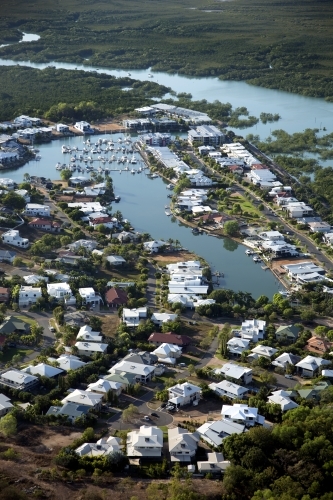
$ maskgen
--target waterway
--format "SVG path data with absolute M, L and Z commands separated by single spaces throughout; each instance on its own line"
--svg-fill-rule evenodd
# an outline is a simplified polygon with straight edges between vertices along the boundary
M 121 196 L 120 204 L 114 204 L 113 209 L 121 211 L 124 217 L 130 221 L 136 231 L 149 233 L 155 239 L 169 239 L 178 240 L 184 248 L 192 251 L 201 256 L 207 261 L 214 271 L 224 272 L 224 277 L 219 277 L 219 287 L 250 292 L 256 298 L 262 294 L 271 298 L 281 287 L 271 272 L 262 270 L 260 264 L 255 264 L 251 257 L 245 256 L 245 247 L 227 238 L 217 238 L 206 235 L 193 235 L 191 229 L 181 224 L 174 218 L 165 215 L 165 205 L 169 205 L 170 200 L 167 196 L 171 192 L 166 188 L 167 182 L 160 178 L 151 179 L 146 174 L 150 172 L 146 169 L 143 173 L 132 174 L 128 171 L 113 171 L 109 174 L 113 178 L 115 194 Z M 22 182 L 24 173 L 50 178 L 54 180 L 60 178 L 60 173 L 55 168 L 56 162 L 69 163 L 71 155 L 61 153 L 61 144 L 68 144 L 83 149 L 83 137 L 72 137 L 39 146 L 41 161 L 32 161 L 16 170 L 6 170 L 3 175 L 18 182 Z M 124 168 L 115 162 L 105 165 L 112 168 Z M 97 155 L 91 155 L 95 158 L 94 167 L 104 166 L 97 161 Z M 89 172 L 80 173 L 76 172 L 72 175 L 83 175 L 89 179 Z M 122 134 L 113 134 L 112 138 L 116 142 Z M 109 134 L 97 137 L 110 138 Z M 92 136 L 91 143 L 93 143 L 96 136 Z M 133 167 L 139 168 L 139 163 Z M 121 156 L 120 152 L 115 156 Z M 137 156 L 139 162 L 141 157 Z

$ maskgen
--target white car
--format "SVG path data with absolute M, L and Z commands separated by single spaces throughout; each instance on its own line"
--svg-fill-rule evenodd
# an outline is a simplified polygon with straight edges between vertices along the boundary
M 285 378 L 293 380 L 295 378 L 291 375 L 286 374 L 285 377 Z

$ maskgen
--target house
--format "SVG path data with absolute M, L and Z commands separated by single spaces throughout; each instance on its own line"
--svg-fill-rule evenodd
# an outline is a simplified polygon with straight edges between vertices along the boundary
M 195 401 L 199 401 L 201 396 L 201 388 L 195 385 L 187 382 L 181 384 L 177 384 L 169 388 L 168 391 L 169 402 L 174 403 L 177 407 L 186 405 L 191 404 Z
M 283 207 L 288 213 L 289 217 L 292 218 L 301 218 L 305 216 L 311 215 L 313 213 L 313 209 L 309 206 L 307 206 L 304 202 L 300 202 L 296 201 L 298 202 L 293 202 L 289 203 Z
M 258 342 L 258 340 L 263 340 L 265 335 L 266 321 L 261 320 L 253 319 L 251 320 L 246 320 L 242 323 L 241 328 L 238 332 L 238 334 L 241 338 L 246 339 L 252 342 Z
M 146 383 L 150 381 L 153 377 L 155 372 L 155 367 L 146 365 L 139 363 L 135 363 L 130 361 L 122 360 L 113 366 L 109 371 L 109 373 L 114 374 L 122 374 L 123 372 L 131 374 L 135 376 L 135 380 L 138 382 Z
M 247 340 L 242 338 L 232 337 L 227 343 L 228 353 L 236 357 L 237 357 L 241 356 L 242 352 L 249 349 L 250 340 Z
M 127 326 L 132 327 L 138 326 L 140 319 L 146 318 L 147 316 L 147 307 L 139 307 L 141 308 L 134 309 L 130 309 L 124 308 L 123 311 L 122 316 L 122 320 Z
M 186 429 L 180 427 L 176 427 L 168 430 L 168 443 L 171 462 L 191 462 L 192 458 L 195 457 L 200 436 L 196 433 L 191 433 Z
M 106 380 L 110 382 L 116 382 L 120 383 L 123 391 L 127 390 L 129 386 L 131 386 L 135 385 L 136 381 L 136 376 L 133 374 L 122 372 L 123 373 L 111 374 L 104 376 L 104 380 Z
M 157 427 L 143 425 L 137 430 L 130 431 L 127 435 L 127 440 L 126 444 L 127 448 L 127 456 L 130 457 L 153 458 L 161 457 L 162 453 L 163 445 L 163 432 Z
M 50 212 L 50 207 L 45 205 L 33 203 L 28 203 L 25 208 L 24 213 L 27 216 L 40 217 L 50 217 L 51 213 Z
M 68 402 L 77 404 L 87 406 L 92 410 L 99 410 L 101 406 L 103 395 L 96 393 L 77 389 L 67 395 L 61 402 L 64 404 Z
M 95 291 L 92 287 L 89 287 L 85 288 L 79 288 L 79 294 L 82 298 L 84 304 L 91 306 L 99 305 L 101 300 L 101 296 L 97 293 Z
M 168 244 L 165 241 L 161 240 L 153 240 L 155 241 L 144 242 L 143 244 L 144 250 L 145 250 L 150 253 L 156 253 L 161 249 L 159 248 L 164 247 Z
M 49 281 L 49 278 L 41 275 L 37 275 L 33 274 L 32 275 L 28 275 L 23 277 L 24 280 L 26 284 L 31 285 L 35 285 L 41 282 L 45 282 Z
M 263 240 L 268 241 L 277 241 L 284 240 L 284 238 L 283 234 L 278 231 L 267 231 L 259 233 L 258 232 L 258 236 Z
M 30 324 L 25 322 L 18 318 L 14 316 L 8 316 L 4 318 L 4 322 L 0 325 L 0 334 L 7 335 L 7 336 L 13 333 L 24 334 L 28 334 L 30 331 Z
M 5 395 L 0 393 L 0 417 L 1 417 L 7 414 L 14 406 L 10 403 L 10 399 Z
M 76 346 L 78 350 L 78 354 L 81 355 L 90 357 L 94 355 L 95 354 L 105 354 L 107 350 L 109 344 L 94 342 L 79 341 L 75 343 L 75 348 Z
M 315 357 L 308 355 L 303 359 L 295 365 L 297 369 L 298 374 L 302 377 L 310 378 L 316 376 L 319 372 L 320 368 L 330 364 L 332 362 L 319 357 Z
M 288 277 L 291 281 L 305 282 L 308 281 L 315 281 L 319 277 L 325 275 L 325 269 L 316 265 L 312 262 L 305 261 L 299 262 L 295 264 L 286 264 L 281 266 L 287 271 Z
M 0 287 L 0 302 L 3 303 L 8 301 L 10 297 L 10 289 L 6 287 Z
M 108 290 L 105 294 L 105 301 L 109 308 L 110 307 L 116 307 L 121 306 L 127 303 L 128 299 L 127 293 L 123 290 L 122 289 L 117 287 L 113 287 Z
M 90 409 L 89 406 L 73 403 L 66 403 L 62 406 L 51 406 L 46 414 L 48 416 L 53 416 L 57 417 L 61 416 L 65 417 L 69 420 L 74 424 L 76 419 L 85 419 Z
M 63 373 L 63 369 L 58 368 L 44 363 L 40 363 L 36 365 L 30 365 L 23 369 L 22 371 L 26 373 L 28 373 L 32 375 L 37 375 L 45 377 L 50 378 L 56 377 Z
M 90 124 L 88 122 L 84 121 L 80 121 L 75 123 L 74 128 L 75 128 L 81 132 L 82 132 L 85 134 L 92 134 L 94 133 L 94 129 L 92 129 Z
M 26 238 L 21 238 L 18 230 L 11 229 L 6 232 L 2 234 L 2 241 L 10 245 L 22 248 L 28 248 L 29 246 L 29 240 Z
M 70 250 L 75 251 L 82 247 L 86 249 L 87 251 L 92 252 L 97 246 L 97 242 L 92 240 L 88 240 L 80 239 L 68 245 L 68 248 L 70 248 Z
M 213 391 L 219 396 L 225 396 L 231 399 L 243 399 L 247 395 L 248 389 L 244 387 L 238 385 L 226 380 L 222 380 L 222 381 L 218 383 L 212 382 L 214 383 L 209 384 L 209 388 Z
M 331 225 L 323 221 L 317 221 L 313 222 L 309 222 L 308 225 L 309 227 L 311 232 L 318 233 L 329 233 L 331 230 Z
M 6 250 L 0 250 L 0 262 L 7 262 L 12 264 L 15 258 L 16 254 L 17 253 Z
M 91 327 L 87 325 L 86 325 L 82 327 L 81 327 L 77 335 L 76 339 L 79 340 L 94 342 L 100 342 L 104 339 L 100 332 L 93 331 Z
M 158 326 L 162 326 L 164 323 L 169 322 L 175 321 L 177 318 L 177 314 L 163 313 L 153 313 L 151 317 L 151 321 L 156 325 Z
M 230 363 L 227 363 L 220 368 L 221 369 L 216 369 L 215 372 L 223 374 L 228 379 L 235 382 L 240 382 L 246 385 L 252 383 L 252 370 L 249 368 L 245 368 L 245 367 Z
M 268 403 L 280 405 L 281 409 L 282 412 L 293 409 L 298 407 L 299 405 L 293 401 L 292 400 L 289 396 L 289 393 L 285 391 L 281 390 L 276 390 L 278 391 L 273 391 L 271 395 L 268 398 Z
M 59 223 L 58 222 L 47 219 L 40 218 L 36 218 L 27 224 L 30 226 L 37 229 L 44 231 L 56 233 L 61 231 L 61 227 Z
M 207 461 L 197 461 L 198 472 L 204 474 L 211 474 L 215 476 L 223 474 L 227 468 L 231 465 L 231 462 L 224 460 L 224 457 L 222 453 L 212 452 L 207 454 Z
M 23 391 L 28 391 L 39 383 L 39 379 L 37 377 L 16 369 L 12 369 L 7 371 L 0 374 L 0 385 L 8 386 L 8 387 L 16 389 Z
M 275 333 L 276 339 L 279 341 L 286 341 L 290 343 L 296 342 L 300 332 L 300 328 L 294 325 L 284 325 L 279 327 L 278 327 Z
M 60 133 L 65 135 L 69 133 L 70 130 L 68 125 L 67 125 L 60 123 L 58 124 L 56 124 L 55 127 L 56 131 Z
M 30 196 L 28 191 L 24 189 L 15 189 L 14 192 L 18 195 L 22 197 L 26 203 L 29 203 L 30 201 Z
M 26 286 L 21 286 L 20 288 L 18 301 L 19 303 L 19 307 L 28 307 L 31 305 L 36 303 L 38 299 L 42 297 L 42 291 L 40 287 Z
M 272 365 L 273 365 L 284 370 L 290 365 L 293 366 L 297 364 L 301 359 L 299 356 L 294 355 L 290 353 L 283 353 L 275 359 L 272 363 Z
M 111 256 L 107 256 L 106 260 L 113 266 L 123 266 L 126 262 L 126 260 L 121 256 L 113 255 L 109 255 Z
M 136 350 L 138 351 L 131 352 L 124 357 L 123 360 L 146 365 L 155 365 L 158 361 L 158 356 L 153 353 L 146 351 L 142 351 Z
M 113 436 L 106 438 L 101 438 L 95 443 L 83 443 L 80 447 L 76 448 L 75 452 L 81 457 L 86 456 L 91 457 L 95 457 L 106 456 L 114 452 L 121 452 L 121 439 Z
M 63 299 L 75 299 L 75 303 L 76 301 L 75 297 L 73 297 L 72 291 L 70 285 L 66 282 L 61 282 L 59 283 L 48 283 L 47 286 L 47 292 L 50 296 L 60 300 Z
M 178 346 L 172 344 L 164 343 L 159 346 L 153 351 L 153 354 L 157 356 L 159 362 L 171 364 L 175 365 L 176 363 L 176 359 L 180 357 L 182 353 L 182 349 Z
M 307 344 L 304 349 L 310 352 L 312 352 L 322 354 L 326 353 L 331 351 L 333 347 L 333 342 L 331 342 L 326 339 L 321 338 L 314 336 L 307 341 Z
M 192 343 L 192 339 L 185 335 L 179 335 L 172 332 L 162 333 L 156 332 L 152 333 L 148 339 L 149 343 L 153 344 L 158 346 L 164 343 L 172 344 L 184 348 Z
M 88 386 L 87 391 L 102 394 L 105 399 L 110 391 L 114 394 L 118 396 L 121 394 L 122 390 L 122 384 L 119 382 L 111 381 L 104 379 L 99 379 L 97 382 L 91 383 Z
M 265 421 L 265 417 L 258 414 L 258 409 L 249 406 L 245 404 L 235 404 L 233 405 L 223 405 L 221 412 L 224 420 L 229 420 L 235 423 L 243 424 L 247 427 L 252 427 L 256 425 L 263 425 Z
M 86 365 L 86 363 L 82 361 L 77 357 L 73 355 L 65 354 L 63 354 L 56 359 L 54 358 L 49 358 L 47 359 L 51 362 L 57 362 L 58 366 L 63 370 L 67 372 L 71 370 L 75 370 L 82 367 Z
M 234 434 L 241 434 L 247 430 L 245 425 L 226 420 L 219 420 L 217 421 L 208 421 L 198 428 L 196 432 L 200 435 L 201 439 L 209 444 L 214 447 L 218 447 L 222 445 L 224 439 Z
M 260 358 L 261 357 L 267 358 L 267 359 L 271 360 L 272 356 L 279 350 L 272 347 L 261 345 L 257 345 L 256 347 L 251 350 L 252 355 L 251 353 L 248 357 L 252 360 L 256 360 Z

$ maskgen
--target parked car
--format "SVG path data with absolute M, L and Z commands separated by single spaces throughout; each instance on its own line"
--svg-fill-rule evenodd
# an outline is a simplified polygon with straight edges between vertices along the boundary
M 286 374 L 285 377 L 287 379 L 292 379 L 293 381 L 294 377 L 291 375 Z
M 160 416 L 156 413 L 154 412 L 153 411 L 150 415 L 154 417 L 158 417 Z
M 49 326 L 49 331 L 51 332 L 55 332 L 55 328 L 51 326 L 50 328 Z
M 162 403 L 161 406 L 161 408 L 164 408 L 168 405 L 166 403 Z
M 184 362 L 180 363 L 177 365 L 180 367 L 186 367 L 187 366 L 186 363 L 182 363 Z
M 150 420 L 150 417 L 149 416 L 145 416 L 144 415 L 143 420 L 148 421 Z

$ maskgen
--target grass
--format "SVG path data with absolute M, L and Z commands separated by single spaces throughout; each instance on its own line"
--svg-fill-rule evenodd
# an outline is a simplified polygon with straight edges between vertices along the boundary
M 102 322 L 102 333 L 107 337 L 114 337 L 117 329 L 119 325 L 120 321 L 116 309 L 115 312 L 112 314 L 107 315 L 99 316 Z
M 259 210 L 258 210 L 254 204 L 243 196 L 238 193 L 234 193 L 230 198 L 229 200 L 233 205 L 237 203 L 239 204 L 242 210 L 242 215 L 246 212 L 251 216 L 260 217 L 264 214 Z
M 27 323 L 32 326 L 33 325 L 37 323 L 36 320 L 33 319 L 27 316 L 23 315 L 15 315 L 15 317 L 22 321 Z
M 0 362 L 5 363 L 7 363 L 12 360 L 13 356 L 19 354 L 23 358 L 33 353 L 34 351 L 35 350 L 31 349 L 11 348 L 7 348 L 0 357 Z

